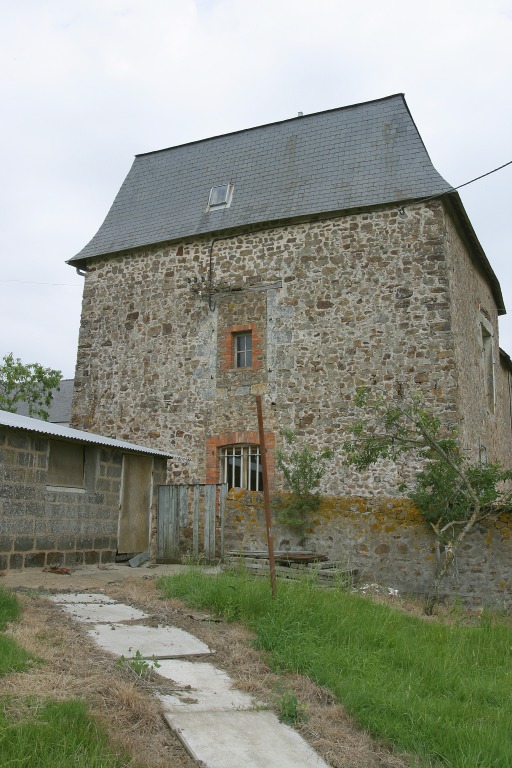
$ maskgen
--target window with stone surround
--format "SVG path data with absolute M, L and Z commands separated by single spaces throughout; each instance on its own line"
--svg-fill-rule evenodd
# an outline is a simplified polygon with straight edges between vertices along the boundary
M 247 332 L 233 334 L 234 350 L 234 360 L 236 368 L 252 368 L 252 331 L 245 331 Z
M 257 445 L 241 445 L 237 444 L 222 447 L 219 452 L 220 464 L 220 482 L 227 483 L 229 488 L 244 489 L 255 491 L 263 491 L 263 480 L 259 446 Z

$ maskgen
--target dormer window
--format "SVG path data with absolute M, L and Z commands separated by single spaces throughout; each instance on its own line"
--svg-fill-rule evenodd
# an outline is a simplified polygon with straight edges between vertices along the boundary
M 234 187 L 232 184 L 213 186 L 210 191 L 207 211 L 215 210 L 229 207 L 232 199 Z

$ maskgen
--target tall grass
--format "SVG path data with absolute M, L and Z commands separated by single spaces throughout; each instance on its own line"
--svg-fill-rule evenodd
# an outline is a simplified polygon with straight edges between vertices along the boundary
M 198 607 L 207 607 L 230 620 L 240 620 L 254 630 L 259 647 L 268 651 L 274 668 L 305 674 L 332 691 L 364 728 L 402 750 L 417 754 L 428 764 L 443 764 L 452 768 L 510 768 L 512 764 L 512 630 L 510 623 L 486 621 L 477 626 L 460 626 L 424 621 L 349 593 L 322 589 L 309 581 L 280 583 L 277 598 L 272 601 L 267 583 L 240 575 L 203 576 L 196 571 L 160 579 L 159 586 L 165 596 L 180 597 Z

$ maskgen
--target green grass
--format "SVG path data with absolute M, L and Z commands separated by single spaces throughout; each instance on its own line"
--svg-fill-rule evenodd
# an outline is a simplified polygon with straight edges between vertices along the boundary
M 16 620 L 19 615 L 19 605 L 15 595 L 0 589 L 0 632 L 4 629 L 7 623 Z
M 0 696 L 0 767 L 5 768 L 101 768 L 122 768 L 131 762 L 124 756 L 118 755 L 109 747 L 107 737 L 88 714 L 85 703 L 74 700 L 56 702 Z M 19 605 L 15 595 L 0 589 L 0 676 L 15 671 L 24 671 L 35 659 L 13 640 L 2 633 L 8 623 L 17 619 L 19 615 Z
M 87 713 L 85 704 L 74 699 L 64 702 L 32 702 L 21 720 L 10 718 L 0 712 L 0 765 L 4 768 L 70 768 L 122 768 L 130 762 L 124 757 L 116 754 L 109 748 L 107 738 Z M 4 699 L 4 705 L 10 702 Z
M 305 674 L 332 691 L 365 729 L 401 750 L 418 754 L 427 765 L 444 765 L 453 768 L 510 768 L 512 764 L 512 626 L 503 620 L 494 621 L 489 612 L 477 626 L 452 625 L 413 617 L 353 594 L 319 588 L 311 582 L 280 582 L 276 601 L 271 599 L 267 582 L 239 575 L 225 574 L 213 578 L 193 571 L 159 580 L 159 587 L 165 596 L 180 597 L 197 607 L 206 607 L 229 620 L 240 620 L 255 631 L 258 646 L 268 651 L 274 669 Z
M 17 619 L 19 615 L 19 605 L 15 595 L 0 589 L 0 675 L 3 675 L 13 671 L 23 671 L 31 661 L 31 656 L 13 640 L 1 633 L 5 628 L 8 623 Z

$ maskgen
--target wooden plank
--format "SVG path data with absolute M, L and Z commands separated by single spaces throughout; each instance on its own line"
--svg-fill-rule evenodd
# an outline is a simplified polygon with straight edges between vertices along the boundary
M 167 543 L 170 502 L 170 486 L 158 486 L 158 514 L 157 537 L 157 556 L 160 561 L 164 558 L 164 553 L 167 548 Z
M 217 489 L 216 484 L 210 484 L 205 486 L 205 499 L 204 522 L 204 552 L 207 560 L 215 560 L 215 534 L 216 512 L 216 495 Z
M 201 488 L 198 484 L 194 485 L 193 502 L 193 555 L 198 558 L 199 552 L 199 505 Z
M 178 505 L 179 521 L 180 527 L 184 528 L 188 526 L 189 519 L 188 498 L 189 486 L 187 485 L 178 485 Z
M 220 534 L 221 538 L 220 549 L 220 556 L 221 562 L 224 558 L 224 534 L 225 512 L 226 501 L 228 490 L 228 483 L 222 483 L 220 489 Z

